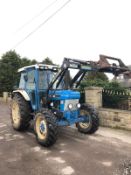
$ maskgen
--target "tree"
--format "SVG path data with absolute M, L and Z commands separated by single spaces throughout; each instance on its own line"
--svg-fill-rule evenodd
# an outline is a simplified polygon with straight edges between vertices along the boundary
M 32 61 L 31 59 L 31 64 L 37 64 L 37 62 L 34 58 Z
M 101 72 L 88 72 L 84 79 L 85 80 L 95 80 L 99 79 L 104 81 L 108 81 L 108 78 L 105 73 Z
M 54 65 L 53 61 L 49 58 L 48 57 L 46 58 L 42 61 L 43 64 Z
M 18 69 L 22 67 L 27 66 L 34 64 L 38 63 L 37 62 L 36 60 L 31 60 L 25 57 L 23 58 L 21 58 L 19 54 L 18 54 L 14 51 L 9 51 L 4 54 L 3 55 L 0 61 L 0 94 L 5 91 L 11 92 L 12 91 L 14 86 L 18 84 L 19 80 L 19 74 L 17 72 Z
M 21 66 L 21 59 L 19 55 L 14 51 L 11 51 L 7 52 L 3 55 L 1 60 L 0 61 L 0 92 L 7 91 L 9 92 L 12 91 L 13 87 L 17 82 L 18 80 L 18 76 L 17 71 Z
M 84 89 L 85 87 L 94 86 L 105 87 L 106 85 L 107 83 L 108 85 L 109 80 L 108 82 L 108 77 L 106 76 L 107 75 L 101 72 L 88 72 L 87 74 L 81 83 L 80 88 L 80 89 Z
M 21 67 L 27 66 L 31 65 L 31 60 L 29 60 L 29 59 L 25 57 L 21 59 Z
M 99 72 L 88 72 L 84 79 L 81 83 L 80 88 L 80 90 L 82 90 L 86 87 L 95 86 L 101 87 L 109 89 L 114 89 L 114 90 L 116 89 L 123 90 L 123 89 L 120 84 L 121 83 L 119 83 L 116 81 L 109 81 L 107 76 L 106 75 L 106 74 Z
M 29 59 L 25 57 L 21 59 L 21 67 L 32 65 L 37 63 L 38 62 L 34 59 L 35 60 L 31 60 Z

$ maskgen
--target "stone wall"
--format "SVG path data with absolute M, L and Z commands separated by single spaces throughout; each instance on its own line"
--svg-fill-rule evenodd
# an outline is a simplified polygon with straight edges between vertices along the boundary
M 85 88 L 85 97 L 86 103 L 90 104 L 97 108 L 99 113 L 100 121 L 100 125 L 102 126 L 118 128 L 129 130 L 131 130 L 131 111 L 121 110 L 106 108 L 102 108 L 102 88 L 96 87 Z
M 122 129 L 131 130 L 131 111 L 122 110 L 112 109 L 103 108 L 99 108 L 98 111 L 99 111 L 100 123 L 101 126 L 105 126 L 109 127 L 118 128 Z
M 87 87 L 89 88 L 85 88 L 85 100 L 88 104 L 92 105 L 97 108 L 102 107 L 102 88 L 100 87 Z

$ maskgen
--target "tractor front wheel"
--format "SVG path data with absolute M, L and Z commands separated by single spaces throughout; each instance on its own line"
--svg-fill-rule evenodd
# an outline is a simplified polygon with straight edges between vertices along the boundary
M 44 111 L 44 112 L 36 114 L 34 128 L 36 136 L 36 138 L 39 144 L 43 145 L 41 146 L 49 147 L 51 146 L 56 142 L 57 138 L 57 130 L 56 117 L 49 111 Z
M 88 121 L 89 122 L 80 122 L 76 124 L 76 128 L 77 127 L 79 132 L 86 134 L 91 134 L 95 133 L 98 129 L 99 125 L 99 120 L 97 112 L 92 107 L 88 105 L 82 105 L 80 111 L 80 115 L 86 117 L 87 115 Z

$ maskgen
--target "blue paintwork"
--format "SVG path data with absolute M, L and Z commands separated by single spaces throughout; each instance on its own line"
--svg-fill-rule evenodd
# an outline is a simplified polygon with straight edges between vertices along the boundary
M 49 95 L 53 95 L 55 97 L 51 97 L 52 102 L 53 101 L 60 100 L 60 109 L 59 107 L 60 112 L 63 112 L 63 120 L 62 118 L 59 122 L 58 120 L 58 125 L 60 126 L 64 126 L 73 125 L 74 123 L 83 122 L 85 121 L 88 122 L 88 116 L 80 116 L 80 112 L 79 109 L 75 110 L 70 110 L 64 111 L 64 106 L 65 100 L 74 99 L 80 99 L 80 92 L 71 90 L 57 90 L 55 91 L 51 91 L 50 90 Z
M 80 92 L 71 90 L 50 90 L 49 93 L 50 99 L 51 101 L 55 101 L 59 100 L 60 102 L 59 110 L 63 113 L 63 117 L 57 124 L 60 126 L 64 126 L 71 125 L 78 122 L 83 122 L 88 120 L 88 117 L 86 116 L 80 116 L 79 111 L 79 109 L 72 111 L 70 110 L 64 111 L 65 100 L 80 99 Z M 30 96 L 32 109 L 36 112 L 41 110 L 40 96 L 40 92 L 44 93 L 47 90 L 45 89 L 39 89 L 39 73 L 38 69 L 30 68 L 26 70 L 25 73 L 29 73 L 27 72 L 34 70 L 34 89 L 31 89 L 27 88 L 26 83 L 25 81 L 25 90 L 29 95 Z M 31 93 L 34 93 L 35 97 L 35 101 L 33 102 L 31 95 Z M 46 80 L 43 84 L 43 86 L 45 82 L 45 87 L 47 87 L 47 83 Z M 49 83 L 49 76 L 47 76 L 47 80 Z M 42 131 L 44 129 L 42 125 L 41 126 Z
M 79 114 L 79 110 L 71 111 L 70 109 L 69 111 L 65 111 L 63 112 L 64 116 L 64 119 L 65 117 L 68 121 L 73 120 L 78 118 Z
M 38 110 L 40 110 L 40 99 L 39 92 L 39 88 L 40 87 L 36 86 L 35 86 L 35 94 L 36 108 Z M 35 69 L 35 80 L 37 85 L 39 84 L 39 76 L 38 69 Z
M 59 108 L 61 112 L 64 112 L 64 104 L 65 100 L 76 99 L 80 99 L 80 92 L 71 90 L 54 90 L 56 91 L 52 90 L 54 91 L 49 91 L 49 95 L 53 95 L 54 97 L 49 98 L 53 101 L 60 100 L 60 108 Z
M 87 116 L 80 116 L 79 114 L 79 110 L 75 110 L 77 111 L 65 111 L 64 114 L 64 119 L 61 120 L 57 122 L 58 126 L 69 126 L 75 124 L 73 123 L 84 122 L 89 122 L 89 117 Z
M 59 100 L 74 99 L 80 99 L 80 92 L 71 90 L 54 90 L 56 91 L 52 90 L 53 91 L 49 91 L 49 95 L 54 95 L 59 96 L 51 99 L 53 100 Z

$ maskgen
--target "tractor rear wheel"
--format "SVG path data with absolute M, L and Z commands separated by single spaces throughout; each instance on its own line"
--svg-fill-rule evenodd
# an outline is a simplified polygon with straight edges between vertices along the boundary
M 31 119 L 31 114 L 30 116 L 31 110 L 29 103 L 19 94 L 15 94 L 12 100 L 11 109 L 11 117 L 12 125 L 15 130 L 21 131 L 25 130 L 29 127 L 29 123 Z
M 35 132 L 37 141 L 39 141 L 37 142 L 43 146 L 48 147 L 49 147 L 53 145 L 56 142 L 57 138 L 57 127 L 56 118 L 53 113 L 52 113 L 49 111 L 44 111 L 44 112 L 36 114 L 35 122 L 34 127 Z
M 76 124 L 76 128 L 77 127 L 79 132 L 86 134 L 91 134 L 95 133 L 98 129 L 99 125 L 99 120 L 98 115 L 94 108 L 91 107 L 93 106 L 87 105 L 82 105 L 80 110 L 80 114 L 81 116 L 85 116 L 89 117 L 88 122 L 80 122 Z

